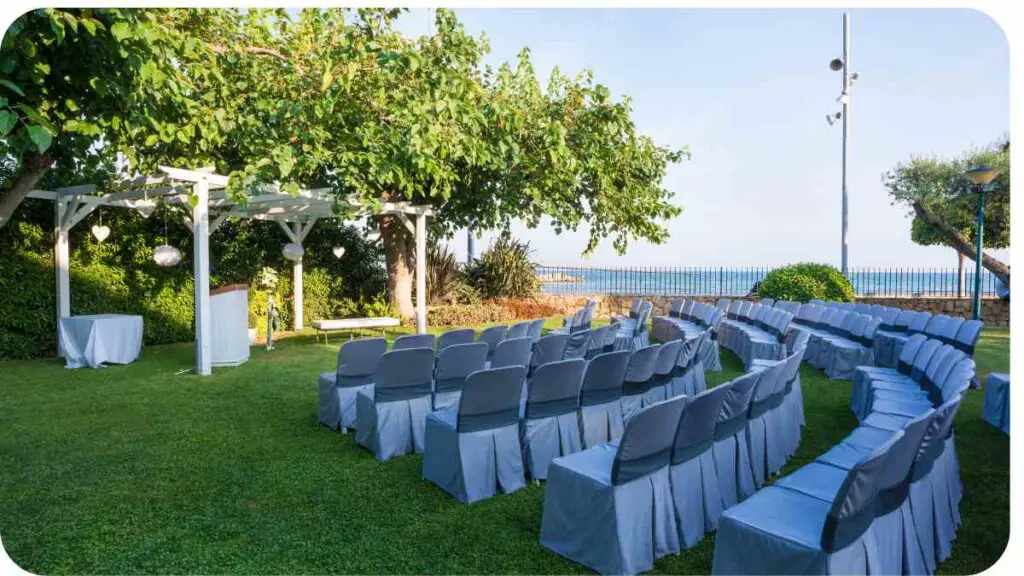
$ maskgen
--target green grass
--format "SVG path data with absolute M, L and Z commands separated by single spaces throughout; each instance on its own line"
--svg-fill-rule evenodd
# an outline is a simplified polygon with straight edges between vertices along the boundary
M 66 370 L 56 360 L 0 362 L 0 536 L 8 554 L 24 569 L 36 573 L 562 573 L 586 570 L 538 546 L 544 488 L 538 485 L 471 505 L 460 504 L 420 477 L 421 456 L 409 456 L 382 463 L 354 445 L 352 435 L 342 436 L 316 424 L 316 375 L 333 367 L 339 335 L 327 346 L 307 334 L 281 340 L 273 353 L 254 347 L 251 361 L 235 369 L 218 369 L 211 378 L 175 374 L 193 363 L 192 345 L 149 346 L 138 363 L 99 370 Z M 939 567 L 943 573 L 978 573 L 994 563 L 1006 547 L 1009 529 L 1009 439 L 980 420 L 982 392 L 972 391 L 958 416 L 956 434 L 965 494 L 961 507 L 963 519 L 952 558 Z M 802 368 L 807 422 L 799 452 L 786 468 L 791 471 L 842 439 L 856 424 L 848 408 L 850 383 L 826 380 L 820 371 Z M 657 573 L 709 573 L 714 539 L 712 534 L 693 550 L 656 562 Z M 978 354 L 981 373 L 1009 370 L 1009 333 L 1005 330 L 986 330 Z M 723 351 L 724 372 L 708 376 L 717 384 L 740 373 L 739 360 Z

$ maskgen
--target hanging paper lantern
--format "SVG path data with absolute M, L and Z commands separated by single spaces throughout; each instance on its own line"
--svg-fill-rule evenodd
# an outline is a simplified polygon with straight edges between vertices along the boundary
M 180 262 L 182 257 L 181 252 L 176 248 L 166 244 L 155 247 L 153 251 L 153 257 L 155 262 L 162 267 L 170 267 L 174 266 Z
M 103 225 L 94 225 L 91 229 L 92 234 L 96 238 L 98 242 L 102 243 L 110 234 L 110 227 Z
M 283 247 L 282 254 L 285 259 L 290 261 L 297 262 L 301 260 L 304 254 L 304 250 L 301 245 L 294 243 L 288 243 Z
M 342 246 L 335 246 L 332 251 L 336 258 L 340 259 L 345 253 L 345 248 Z

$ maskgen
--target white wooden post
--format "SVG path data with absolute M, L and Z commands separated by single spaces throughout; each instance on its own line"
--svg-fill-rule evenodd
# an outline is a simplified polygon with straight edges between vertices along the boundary
M 293 329 L 297 331 L 302 330 L 304 326 L 303 307 L 303 264 L 301 258 L 293 263 Z M 303 243 L 302 226 L 300 222 L 296 221 L 293 225 L 294 240 L 300 247 Z
M 426 215 L 421 212 L 416 214 L 415 233 L 416 267 L 416 315 L 417 333 L 426 333 L 426 226 Z
M 69 217 L 68 213 L 70 198 L 62 195 L 56 198 L 55 203 L 55 262 L 56 284 L 57 353 L 59 357 L 64 357 L 64 352 L 60 336 L 60 322 L 63 317 L 70 316 L 69 254 L 69 227 L 67 223 Z
M 196 372 L 201 375 L 210 375 L 212 358 L 211 345 L 211 317 L 209 285 L 209 183 L 204 178 L 193 184 L 193 192 L 197 201 L 192 210 L 192 228 L 194 239 L 194 274 L 195 294 Z

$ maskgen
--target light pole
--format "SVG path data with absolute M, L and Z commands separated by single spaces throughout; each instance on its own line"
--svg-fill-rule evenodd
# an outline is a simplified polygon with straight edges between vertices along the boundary
M 973 299 L 973 318 L 978 321 L 981 317 L 981 301 L 983 244 L 985 194 L 994 191 L 996 186 L 993 182 L 998 175 L 998 171 L 988 166 L 977 166 L 966 171 L 966 174 L 973 184 L 971 190 L 978 195 L 977 210 L 976 253 L 975 281 Z
M 475 223 L 470 223 L 467 227 L 467 264 L 472 263 L 475 257 L 475 240 L 474 236 L 475 234 L 473 224 Z
M 837 101 L 841 103 L 842 107 L 841 111 L 826 115 L 830 126 L 837 120 L 842 120 L 842 179 L 841 183 L 842 205 L 841 234 L 841 273 L 848 278 L 848 193 L 847 180 L 850 88 L 859 75 L 850 72 L 849 62 L 850 54 L 850 21 L 848 12 L 843 12 L 843 57 L 830 60 L 830 70 L 842 72 L 842 92 Z

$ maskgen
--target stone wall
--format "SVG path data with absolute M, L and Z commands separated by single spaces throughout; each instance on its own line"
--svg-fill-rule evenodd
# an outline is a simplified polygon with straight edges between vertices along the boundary
M 558 309 L 561 314 L 568 315 L 583 307 L 588 299 L 595 299 L 598 305 L 595 315 L 599 317 L 609 317 L 617 314 L 624 315 L 628 313 L 632 300 L 637 296 L 600 294 L 588 295 L 566 295 L 544 294 L 537 297 L 538 301 Z M 968 318 L 972 316 L 972 300 L 966 299 L 935 297 L 881 298 L 865 297 L 857 300 L 862 302 L 930 312 L 934 314 L 940 313 Z M 1005 327 L 1009 326 L 1009 301 L 989 298 L 982 301 L 982 318 L 986 325 Z M 719 300 L 717 296 L 649 296 L 642 296 L 652 302 L 654 315 L 665 315 L 673 299 L 684 298 L 714 304 Z

